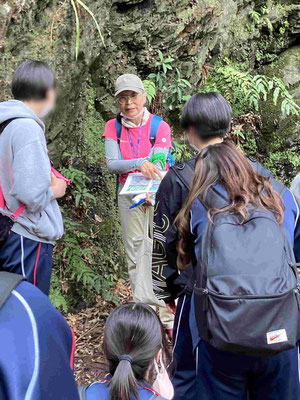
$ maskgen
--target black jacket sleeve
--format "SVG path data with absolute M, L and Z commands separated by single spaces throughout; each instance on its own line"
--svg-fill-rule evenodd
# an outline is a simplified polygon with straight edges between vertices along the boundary
M 180 274 L 177 269 L 177 252 L 176 248 L 178 236 L 174 223 L 175 218 L 182 207 L 188 194 L 188 190 L 180 180 L 176 176 L 174 172 L 170 170 L 163 180 L 156 195 L 156 202 L 154 216 L 154 241 L 152 261 L 152 272 L 154 292 L 158 299 L 162 299 L 167 303 L 177 298 L 184 289 L 187 284 L 190 274 L 188 270 Z

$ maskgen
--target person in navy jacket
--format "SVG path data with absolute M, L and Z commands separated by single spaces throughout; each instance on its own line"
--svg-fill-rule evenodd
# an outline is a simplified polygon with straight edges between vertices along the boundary
M 200 200 L 198 196 L 210 187 L 224 199 L 228 199 L 228 207 L 224 208 L 226 212 L 238 214 L 244 216 L 248 205 L 253 204 L 258 208 L 269 210 L 274 214 L 279 225 L 284 226 L 292 246 L 300 233 L 299 206 L 294 196 L 287 188 L 281 197 L 272 187 L 270 180 L 260 175 L 251 168 L 247 159 L 237 147 L 231 143 L 219 143 L 207 147 L 200 152 L 197 159 L 194 177 L 191 190 L 184 206 L 178 215 L 176 223 L 179 232 L 178 255 L 178 266 L 181 271 L 190 263 L 186 239 L 188 235 L 192 234 L 194 238 L 194 246 L 196 257 L 200 254 L 200 243 L 211 214 L 225 211 L 217 209 L 208 210 Z M 201 395 L 201 400 L 227 400 L 236 399 L 245 400 L 249 397 L 254 400 L 268 399 L 273 400 L 299 400 L 300 394 L 298 359 L 298 346 L 269 357 L 244 353 L 242 354 L 220 350 L 200 338 L 196 322 L 197 304 L 192 300 L 189 321 L 197 367 L 196 379 L 196 387 Z M 253 325 L 253 332 L 257 328 Z M 258 315 L 257 324 L 260 324 Z
M 105 327 L 104 336 L 103 349 L 109 364 L 109 374 L 105 381 L 95 383 L 87 387 L 80 388 L 82 398 L 89 400 L 97 400 L 101 399 L 106 400 L 133 400 L 138 399 L 142 400 L 163 399 L 160 394 L 164 395 L 169 399 L 173 398 L 174 391 L 165 368 L 166 363 L 167 347 L 164 333 L 162 325 L 155 312 L 147 305 L 139 303 L 131 303 L 121 306 L 114 310 L 108 319 Z
M 10 296 L 0 310 L 0 400 L 79 400 L 78 390 L 73 372 L 74 348 L 74 335 L 63 316 L 54 308 L 47 296 L 31 284 L 23 281 L 12 291 Z
M 174 224 L 176 217 L 182 208 L 187 198 L 189 191 L 186 185 L 175 173 L 176 166 L 170 170 L 161 183 L 156 196 L 156 201 L 154 221 L 154 239 L 152 265 L 153 286 L 155 294 L 159 299 L 163 299 L 168 305 L 168 307 L 176 312 L 174 334 L 174 347 L 172 359 L 173 371 L 173 380 L 176 400 L 193 400 L 198 394 L 198 389 L 196 383 L 197 364 L 194 356 L 192 335 L 189 318 L 191 303 L 191 290 L 189 282 L 193 266 L 179 273 L 177 266 L 177 253 L 178 233 Z M 226 135 L 230 130 L 232 115 L 230 104 L 218 93 L 199 93 L 193 96 L 185 105 L 182 120 L 182 126 L 187 131 L 190 144 L 199 151 L 210 145 L 222 143 Z M 298 206 L 290 192 L 287 192 L 285 202 L 292 204 L 293 215 L 289 222 L 289 227 L 291 231 L 292 220 L 298 215 Z M 249 158 L 249 162 L 258 173 L 266 177 L 272 177 L 271 173 L 254 159 Z M 294 249 L 296 260 L 300 262 L 300 235 L 298 223 L 294 238 Z M 191 232 L 189 240 L 189 246 L 192 266 L 197 264 L 195 244 L 195 238 Z M 188 168 L 194 170 L 196 161 L 195 157 L 178 166 L 178 168 Z M 175 299 L 179 300 L 176 308 Z M 193 173 L 191 173 L 191 183 Z

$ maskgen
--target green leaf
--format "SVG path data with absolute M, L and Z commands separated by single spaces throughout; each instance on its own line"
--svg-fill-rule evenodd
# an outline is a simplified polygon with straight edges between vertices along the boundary
M 278 87 L 276 87 L 273 94 L 273 102 L 276 107 L 277 103 L 277 102 L 280 91 L 280 88 Z
M 158 53 L 160 61 L 163 62 L 164 57 L 163 59 L 163 53 L 159 50 L 158 49 Z
M 76 61 L 78 58 L 79 51 L 80 33 L 80 23 L 77 8 L 75 4 L 74 0 L 71 0 L 71 3 L 75 14 L 76 24 L 76 38 L 75 49 Z
M 172 63 L 174 60 L 174 58 L 173 58 L 169 56 L 170 57 L 168 57 L 163 61 L 166 63 Z
M 76 0 L 78 4 L 79 4 L 90 14 L 93 19 L 97 29 L 100 37 L 105 48 L 105 42 L 99 25 L 93 13 L 87 5 L 81 0 Z M 75 0 L 70 0 L 73 1 Z

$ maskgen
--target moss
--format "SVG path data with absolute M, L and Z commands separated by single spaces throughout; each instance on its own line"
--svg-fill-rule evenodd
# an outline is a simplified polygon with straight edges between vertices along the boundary
M 87 109 L 87 114 L 85 120 L 83 124 L 83 140 L 80 146 L 79 152 L 90 162 L 93 163 L 97 162 L 101 159 L 104 160 L 105 156 L 105 151 L 104 146 L 103 135 L 105 126 L 105 122 L 102 117 L 100 113 L 95 110 L 95 105 L 96 93 L 95 89 L 91 88 L 86 88 L 86 98 L 88 106 Z

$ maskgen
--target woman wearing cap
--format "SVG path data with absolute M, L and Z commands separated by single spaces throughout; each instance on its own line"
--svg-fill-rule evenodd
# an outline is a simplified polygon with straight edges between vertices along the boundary
M 104 133 L 107 165 L 110 172 L 119 175 L 119 194 L 129 173 L 138 171 L 148 178 L 153 178 L 166 168 L 167 156 L 172 145 L 171 140 L 171 128 L 166 122 L 151 114 L 145 106 L 147 99 L 143 83 L 139 77 L 133 74 L 124 74 L 118 78 L 115 84 L 115 94 L 117 105 L 120 111 L 117 117 L 107 122 Z M 136 282 L 136 261 L 133 240 L 135 236 L 143 236 L 147 215 L 143 206 L 139 206 L 132 209 L 128 209 L 132 204 L 132 196 L 118 196 L 118 203 L 128 264 L 128 270 L 132 289 L 134 293 Z M 173 322 L 168 315 L 169 322 L 163 317 L 163 322 L 167 329 L 172 329 Z M 150 140 L 156 125 L 155 140 Z M 153 219 L 153 206 L 150 212 Z

